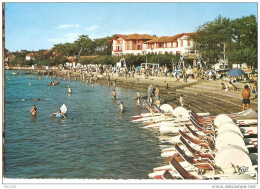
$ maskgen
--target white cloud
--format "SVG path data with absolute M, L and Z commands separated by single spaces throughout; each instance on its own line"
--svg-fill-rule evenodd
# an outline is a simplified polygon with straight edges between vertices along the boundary
M 77 24 L 73 25 L 67 24 L 62 24 L 64 25 L 60 25 L 55 28 L 60 29 L 73 28 L 77 28 L 81 25 Z
M 86 30 L 91 31 L 96 30 L 98 27 L 98 25 L 93 25 L 88 27 L 87 26 Z
M 59 43 L 71 43 L 78 39 L 78 36 L 82 34 L 79 33 L 68 33 L 64 35 L 61 37 L 57 38 L 53 38 L 45 39 L 49 42 L 51 42 L 56 44 Z

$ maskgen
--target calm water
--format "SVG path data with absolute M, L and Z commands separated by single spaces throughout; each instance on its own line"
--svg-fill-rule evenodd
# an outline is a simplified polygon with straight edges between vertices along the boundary
M 51 80 L 47 77 L 43 76 L 41 81 L 36 79 L 37 76 L 25 75 L 13 75 L 11 71 L 5 71 L 5 135 L 6 139 L 5 160 L 5 176 L 8 178 L 63 178 L 108 179 L 148 179 L 148 173 L 152 172 L 153 168 L 161 165 L 163 161 L 160 157 L 160 151 L 156 134 L 151 131 L 139 128 L 139 125 L 131 123 L 131 116 L 141 113 L 136 107 L 135 96 L 137 91 L 116 87 L 117 95 L 117 101 L 111 98 L 114 87 L 96 84 L 94 88 L 80 81 L 65 81 L 61 80 L 59 85 L 52 87 L 48 85 Z M 50 118 L 49 115 L 57 111 L 64 102 L 68 108 L 68 119 Z M 30 114 L 30 109 L 34 103 L 38 109 L 37 119 L 33 119 Z M 117 109 L 120 101 L 123 101 L 128 110 L 124 113 L 120 113 Z M 73 90 L 73 94 L 69 95 L 67 91 L 68 83 Z M 33 102 L 34 98 L 40 98 L 41 101 Z M 28 83 L 32 84 L 30 87 Z

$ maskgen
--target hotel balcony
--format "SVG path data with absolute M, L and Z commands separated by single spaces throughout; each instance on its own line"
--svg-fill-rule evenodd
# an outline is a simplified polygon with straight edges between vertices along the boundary
M 124 50 L 120 49 L 122 50 L 114 50 L 114 52 L 122 52 Z

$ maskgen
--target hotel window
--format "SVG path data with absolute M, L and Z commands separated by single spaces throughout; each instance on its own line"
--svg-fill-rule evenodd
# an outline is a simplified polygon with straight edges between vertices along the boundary
M 162 48 L 164 46 L 161 44 L 159 44 L 159 48 Z
M 177 46 L 177 42 L 173 42 L 173 48 L 176 48 Z
M 137 45 L 137 50 L 142 50 L 141 45 Z
M 121 46 L 116 46 L 116 50 L 119 51 L 123 50 L 122 49 Z
M 180 42 L 180 46 L 183 47 L 183 40 L 181 38 Z
M 132 44 L 127 44 L 127 50 L 132 50 Z
M 190 40 L 187 40 L 187 46 L 191 46 L 191 44 Z
M 171 46 L 171 42 L 167 42 L 167 48 L 170 48 Z

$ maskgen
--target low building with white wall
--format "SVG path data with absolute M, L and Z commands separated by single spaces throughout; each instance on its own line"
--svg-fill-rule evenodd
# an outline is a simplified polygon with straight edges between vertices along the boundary
M 131 34 L 129 35 L 116 35 L 112 40 L 112 55 L 115 56 L 113 55 L 119 56 L 127 54 L 139 55 L 146 54 L 146 46 L 145 42 L 150 40 L 156 38 L 155 36 L 151 36 L 146 34 L 138 35 L 140 34 Z
M 147 35 L 132 34 L 130 35 L 119 35 L 115 36 L 112 40 L 112 55 L 116 55 L 119 56 L 127 54 L 139 55 L 152 54 L 163 54 L 167 53 L 177 55 L 175 54 L 180 54 L 189 53 L 193 51 L 194 47 L 194 43 L 191 38 L 190 35 L 193 33 L 182 33 L 170 37 L 166 36 L 158 37 Z

